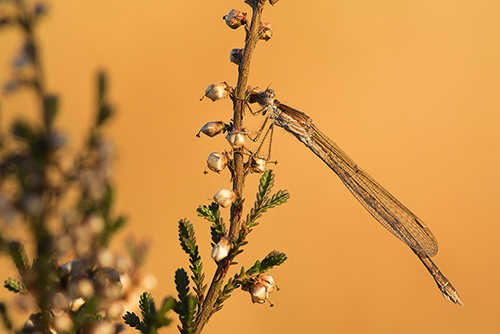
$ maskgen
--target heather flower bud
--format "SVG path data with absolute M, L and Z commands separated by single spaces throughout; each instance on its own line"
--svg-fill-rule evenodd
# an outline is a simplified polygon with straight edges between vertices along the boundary
M 207 165 L 209 169 L 215 172 L 219 173 L 226 167 L 227 163 L 227 157 L 222 153 L 214 152 L 212 153 L 211 153 L 207 160 Z
M 94 288 L 91 282 L 88 278 L 83 275 L 82 275 L 72 278 L 68 286 L 68 290 L 71 296 L 78 298 L 80 297 L 87 298 L 91 297 L 94 293 Z
M 230 28 L 235 29 L 239 28 L 241 25 L 246 24 L 246 16 L 247 14 L 240 11 L 236 9 L 232 9 L 229 13 L 229 14 L 223 17 L 225 21 L 225 22 Z
M 267 300 L 268 294 L 266 287 L 260 283 L 257 282 L 250 287 L 249 291 L 251 295 L 251 299 L 253 303 L 258 303 L 263 304 Z
M 217 121 L 219 122 L 210 122 L 205 124 L 200 130 L 196 136 L 200 138 L 200 132 L 201 132 L 210 137 L 213 137 L 219 134 L 224 130 L 225 126 L 225 124 L 221 121 Z
M 243 49 L 235 48 L 236 49 L 232 49 L 230 55 L 230 62 L 237 64 L 235 65 L 240 65 L 243 55 Z
M 216 83 L 212 84 L 206 89 L 205 94 L 200 100 L 202 100 L 204 96 L 209 97 L 212 101 L 216 101 L 223 98 L 227 98 L 229 93 L 232 91 L 232 87 L 230 87 L 226 82 L 222 82 L 220 83 Z
M 233 149 L 238 149 L 244 146 L 246 142 L 245 134 L 237 130 L 232 130 L 226 137 L 227 140 Z
M 226 189 L 222 189 L 214 195 L 213 200 L 218 204 L 224 208 L 226 208 L 230 206 L 235 200 L 235 194 L 233 191 Z
M 270 293 L 274 291 L 274 289 L 280 290 L 277 287 L 275 282 L 272 276 L 268 274 L 262 274 L 260 278 L 260 283 L 266 287 L 267 288 L 267 292 Z
M 231 248 L 231 243 L 229 239 L 229 238 L 224 237 L 219 240 L 219 241 L 214 247 L 212 251 L 211 256 L 217 262 L 227 257 Z
M 266 301 L 270 302 L 268 298 L 268 294 L 272 292 L 276 289 L 279 290 L 276 285 L 271 275 L 265 274 L 260 274 L 255 277 L 253 277 L 251 281 L 242 284 L 242 289 L 245 291 L 249 291 L 253 303 L 258 303 L 262 304 Z M 273 304 L 270 305 L 273 306 Z
M 261 158 L 251 156 L 249 159 L 248 163 L 250 168 L 250 171 L 254 173 L 261 173 L 265 172 L 266 168 L 266 160 L 265 160 Z
M 273 32 L 272 26 L 270 23 L 262 22 L 261 21 L 259 29 L 260 35 L 260 39 L 267 41 L 272 38 Z

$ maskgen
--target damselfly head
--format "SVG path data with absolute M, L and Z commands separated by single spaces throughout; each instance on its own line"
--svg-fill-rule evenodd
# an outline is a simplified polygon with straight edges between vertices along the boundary
M 240 131 L 236 130 L 232 130 L 229 134 L 226 135 L 226 138 L 229 143 L 233 149 L 237 149 L 241 148 L 245 145 L 246 141 L 246 134 Z

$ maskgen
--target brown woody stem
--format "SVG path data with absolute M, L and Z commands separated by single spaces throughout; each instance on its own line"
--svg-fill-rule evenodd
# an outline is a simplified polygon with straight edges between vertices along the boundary
M 243 116 L 245 104 L 245 94 L 248 80 L 250 65 L 254 49 L 259 38 L 259 29 L 262 13 L 264 6 L 264 0 L 255 0 L 253 7 L 253 12 L 252 19 L 243 54 L 242 60 L 239 66 L 239 72 L 238 81 L 235 92 L 233 121 L 235 130 L 242 130 L 243 126 Z M 231 211 L 229 238 L 236 238 L 241 228 L 241 220 L 243 207 L 241 199 L 243 198 L 244 164 L 242 151 L 235 151 L 233 157 L 234 161 L 233 190 L 236 194 L 237 201 L 232 205 Z M 193 333 L 200 333 L 213 312 L 215 303 L 219 295 L 230 264 L 228 261 L 222 260 L 220 262 L 204 301 L 201 311 L 196 320 Z

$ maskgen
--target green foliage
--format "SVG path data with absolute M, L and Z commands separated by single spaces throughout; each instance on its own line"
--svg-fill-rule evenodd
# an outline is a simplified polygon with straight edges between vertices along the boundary
M 212 241 L 211 246 L 214 247 L 219 241 L 222 237 L 226 236 L 226 227 L 220 215 L 219 205 L 214 202 L 212 202 L 208 207 L 204 205 L 199 207 L 197 210 L 199 216 L 204 218 L 212 223 L 211 228 L 211 233 Z
M 47 127 L 49 128 L 51 127 L 56 116 L 59 108 L 59 100 L 57 96 L 53 95 L 48 95 L 44 97 L 44 109 L 43 107 L 44 113 L 44 120 Z
M 261 217 L 263 213 L 269 209 L 281 204 L 286 203 L 290 196 L 286 190 L 280 190 L 270 198 L 269 197 L 271 190 L 274 185 L 274 174 L 272 170 L 265 171 L 260 180 L 260 183 L 254 206 L 250 211 L 246 219 L 246 226 L 250 229 L 258 224 L 257 219 Z
M 29 263 L 28 256 L 24 247 L 21 243 L 17 242 L 11 242 L 9 245 L 9 250 L 13 261 L 16 267 L 20 272 L 24 272 L 30 268 Z
M 10 132 L 13 134 L 16 139 L 29 143 L 35 141 L 37 137 L 35 131 L 28 122 L 22 119 L 17 119 L 12 123 Z
M 8 278 L 8 279 L 4 281 L 4 287 L 10 291 L 14 292 L 15 293 L 24 293 L 28 292 L 27 288 L 19 282 L 16 280 L 12 278 Z
M 144 334 L 156 334 L 158 329 L 162 327 L 167 326 L 173 321 L 165 316 L 167 312 L 175 307 L 176 303 L 175 299 L 171 297 L 166 298 L 163 303 L 161 309 L 157 312 L 154 300 L 151 294 L 145 292 L 140 296 L 139 305 L 143 319 L 141 322 L 140 318 L 134 313 L 129 311 L 122 317 L 127 325 L 140 331 Z
M 4 303 L 0 303 L 0 315 L 3 321 L 4 325 L 4 326 L 7 330 L 8 331 L 12 331 L 13 327 L 12 322 L 7 312 L 7 311 L 6 307 Z
M 205 276 L 202 270 L 203 266 L 196 242 L 194 227 L 188 220 L 184 219 L 179 221 L 179 240 L 180 240 L 182 249 L 189 255 L 189 259 L 191 266 L 189 267 L 193 274 L 192 279 L 195 284 L 194 291 L 196 292 L 198 301 L 198 305 L 202 305 L 204 298 L 204 293 L 207 287 L 208 286 L 203 284 Z
M 197 299 L 193 296 L 189 294 L 189 279 L 184 269 L 181 268 L 176 271 L 175 275 L 175 279 L 176 289 L 178 292 L 178 299 L 177 304 L 175 308 L 175 312 L 179 314 L 179 318 L 182 324 L 181 332 L 184 334 L 191 334 L 194 326 L 194 319 L 197 303 Z
M 96 296 L 86 299 L 86 302 L 76 311 L 74 321 L 76 327 L 81 327 L 86 323 L 100 321 L 102 318 L 98 312 L 100 304 L 100 299 Z
M 223 305 L 223 302 L 229 298 L 234 290 L 239 287 L 239 284 L 234 279 L 230 278 L 229 277 L 228 281 L 224 287 L 220 292 L 218 297 L 215 303 L 213 310 L 211 314 L 212 315 L 216 312 L 222 309 Z
M 261 262 L 257 260 L 253 266 L 248 270 L 246 272 L 247 275 L 253 275 L 259 273 L 263 273 L 267 271 L 275 266 L 281 265 L 287 258 L 286 254 L 278 252 L 279 251 L 274 250 L 267 255 Z
M 105 123 L 113 114 L 113 108 L 111 104 L 107 100 L 107 78 L 104 72 L 100 72 L 98 78 L 98 110 L 96 122 L 96 127 L 99 127 L 105 124 Z

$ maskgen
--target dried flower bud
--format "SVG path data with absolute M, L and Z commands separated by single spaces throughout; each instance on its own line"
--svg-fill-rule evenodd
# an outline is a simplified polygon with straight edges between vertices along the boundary
M 212 101 L 216 101 L 223 98 L 227 98 L 232 89 L 226 82 L 222 82 L 220 83 L 216 83 L 212 84 L 206 89 L 205 94 L 200 100 L 202 100 L 204 96 L 209 97 Z
M 39 16 L 44 15 L 47 13 L 47 7 L 45 3 L 39 2 L 34 5 L 34 12 L 35 16 Z
M 250 156 L 249 161 L 248 159 L 248 164 L 250 168 L 250 171 L 254 173 L 264 173 L 266 169 L 266 160 L 265 160 L 261 158 Z
M 67 313 L 62 313 L 62 314 L 55 316 L 54 316 L 53 320 L 54 328 L 58 333 L 69 332 L 73 326 L 73 322 L 72 320 Z
M 81 261 L 76 260 L 72 260 L 68 262 L 61 266 L 60 271 L 61 269 L 61 275 L 62 277 L 66 277 L 72 274 L 76 274 L 81 272 L 83 271 L 85 266 L 84 265 Z
M 229 12 L 230 13 L 222 18 L 226 21 L 225 22 L 230 28 L 235 29 L 239 28 L 241 25 L 246 24 L 246 16 L 247 14 L 240 11 L 236 9 L 233 9 Z
M 40 315 L 36 314 L 31 314 L 27 321 L 26 320 L 22 329 L 22 333 L 34 333 L 39 332 L 41 333 L 43 329 L 43 325 L 41 321 L 40 320 Z
M 262 22 L 261 21 L 259 29 L 260 35 L 260 39 L 267 41 L 272 38 L 273 32 L 272 26 L 270 23 Z
M 215 172 L 219 173 L 226 167 L 228 159 L 227 158 L 225 154 L 216 152 L 212 152 L 214 153 L 211 153 L 207 160 L 207 165 L 209 169 Z
M 250 287 L 249 291 L 251 295 L 251 299 L 253 303 L 257 303 L 264 304 L 268 297 L 268 293 L 266 287 L 260 283 L 258 282 L 257 282 Z
M 217 262 L 227 257 L 231 248 L 231 242 L 229 238 L 223 237 L 219 240 L 219 241 L 214 247 L 212 251 L 211 256 Z
M 247 291 L 251 294 L 251 298 L 253 303 L 258 303 L 262 304 L 267 300 L 273 307 L 273 305 L 268 298 L 268 294 L 275 290 L 279 290 L 274 281 L 271 275 L 265 274 L 260 274 L 253 276 L 248 280 L 243 282 L 241 285 L 242 290 Z
M 272 276 L 268 274 L 264 274 L 260 276 L 260 283 L 264 285 L 267 289 L 267 292 L 270 293 L 274 291 L 274 289 L 280 290 L 277 287 L 275 282 Z
M 77 277 L 72 278 L 68 285 L 68 290 L 71 296 L 78 298 L 81 297 L 86 298 L 90 298 L 94 293 L 94 289 L 92 284 L 90 280 L 84 275 L 79 274 L 81 275 L 75 276 Z
M 246 135 L 243 133 L 237 130 L 232 130 L 228 135 L 227 133 L 226 138 L 229 143 L 233 149 L 237 149 L 242 147 L 245 145 L 246 141 Z
M 213 198 L 215 202 L 224 208 L 226 208 L 230 206 L 235 200 L 235 193 L 232 191 L 227 189 L 223 189 L 221 190 L 215 194 Z
M 84 300 L 86 299 L 79 297 L 81 298 L 74 299 L 71 304 L 71 310 L 74 312 L 78 311 L 82 305 L 84 305 L 86 301 Z
M 217 121 L 219 122 L 211 122 L 207 123 L 204 125 L 196 136 L 200 138 L 200 132 L 201 132 L 210 137 L 213 137 L 221 133 L 224 129 L 226 125 L 221 121 Z
M 240 65 L 243 55 L 243 50 L 245 49 L 236 48 L 234 49 L 232 49 L 230 55 L 230 62 L 237 64 L 235 65 Z

